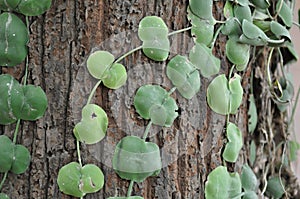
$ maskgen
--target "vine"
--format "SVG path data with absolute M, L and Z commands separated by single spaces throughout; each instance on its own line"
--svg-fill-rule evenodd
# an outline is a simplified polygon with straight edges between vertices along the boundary
M 28 149 L 22 145 L 16 143 L 19 131 L 21 120 L 34 121 L 42 117 L 47 109 L 47 97 L 41 87 L 32 85 L 27 85 L 28 71 L 28 51 L 27 44 L 29 40 L 29 27 L 28 16 L 37 16 L 47 11 L 51 5 L 51 0 L 43 0 L 42 2 L 39 0 L 10 0 L 12 1 L 0 0 L 0 9 L 2 12 L 0 16 L 0 44 L 0 66 L 9 67 L 15 66 L 21 63 L 26 59 L 25 68 L 25 74 L 23 80 L 23 84 L 21 84 L 9 74 L 0 74 L 0 91 L 1 95 L 0 100 L 0 124 L 5 126 L 16 122 L 16 125 L 12 141 L 7 135 L 0 135 L 0 171 L 3 175 L 0 185 L 0 191 L 5 182 L 9 172 L 16 174 L 21 174 L 26 171 L 30 163 L 30 153 Z M 26 24 L 16 15 L 12 12 L 16 12 L 26 16 Z M 0 192 L 0 196 L 0 199 L 9 199 L 8 195 Z
M 265 74 L 267 78 L 271 98 L 282 112 L 286 110 L 287 104 L 292 98 L 292 84 L 286 77 L 283 66 L 298 58 L 293 47 L 288 29 L 292 26 L 292 1 L 286 0 L 273 1 L 265 0 L 226 0 L 224 8 L 224 15 L 227 20 L 223 22 L 215 20 L 212 13 L 213 0 L 190 0 L 187 12 L 187 16 L 192 26 L 170 33 L 165 23 L 161 18 L 154 16 L 148 16 L 142 19 L 139 25 L 138 32 L 142 45 L 126 53 L 117 59 L 110 53 L 106 51 L 97 51 L 91 54 L 87 61 L 87 67 L 90 74 L 98 80 L 82 110 L 82 119 L 73 129 L 77 144 L 78 162 L 71 162 L 60 169 L 57 181 L 60 189 L 63 193 L 82 198 L 87 194 L 99 191 L 104 186 L 104 177 L 100 168 L 92 164 L 87 164 L 83 166 L 80 153 L 80 142 L 87 144 L 95 144 L 104 138 L 108 125 L 108 119 L 104 110 L 96 104 L 90 104 L 97 87 L 101 84 L 111 89 L 118 89 L 126 83 L 127 75 L 125 67 L 119 63 L 122 59 L 140 49 L 147 57 L 155 61 L 165 61 L 169 58 L 170 44 L 169 37 L 177 33 L 190 30 L 194 40 L 194 45 L 187 56 L 181 55 L 174 56 L 167 64 L 166 75 L 175 87 L 168 91 L 157 85 L 144 85 L 138 89 L 134 98 L 134 106 L 138 114 L 144 119 L 149 121 L 144 133 L 141 137 L 133 136 L 127 136 L 121 139 L 117 145 L 113 157 L 113 168 L 120 178 L 130 181 L 126 197 L 110 197 L 110 199 L 135 198 L 143 198 L 139 196 L 131 196 L 134 182 L 142 182 L 148 177 L 158 175 L 162 166 L 159 147 L 154 143 L 145 141 L 152 125 L 171 127 L 178 114 L 178 107 L 172 94 L 175 90 L 187 99 L 191 99 L 199 92 L 201 84 L 200 76 L 207 78 L 214 77 L 207 89 L 207 102 L 210 108 L 216 113 L 227 116 L 226 131 L 227 142 L 222 155 L 224 161 L 223 165 L 216 168 L 209 174 L 205 186 L 205 198 L 210 199 L 235 198 L 259 198 L 258 181 L 250 166 L 244 164 L 241 175 L 237 172 L 228 172 L 227 163 L 236 163 L 243 145 L 243 134 L 236 124 L 230 121 L 230 116 L 236 114 L 242 102 L 244 93 L 240 74 L 248 68 L 251 55 L 251 49 L 264 48 L 269 52 Z M 219 74 L 221 63 L 220 59 L 213 54 L 213 47 L 220 33 L 228 37 L 225 55 L 232 64 L 228 77 L 224 74 Z M 264 189 L 260 194 L 268 194 L 274 197 L 280 197 L 286 192 L 279 172 L 279 176 L 270 176 L 264 185 Z M 250 134 L 255 131 L 257 122 L 257 113 L 251 76 L 251 94 L 249 98 L 249 121 L 248 130 Z M 275 49 L 277 52 L 280 60 L 283 77 L 278 80 L 271 77 L 270 69 Z M 251 166 L 255 160 L 255 143 L 251 140 L 251 149 L 249 162 Z M 293 58 L 286 60 L 281 53 L 283 50 Z M 215 31 L 217 24 L 221 24 L 219 28 Z

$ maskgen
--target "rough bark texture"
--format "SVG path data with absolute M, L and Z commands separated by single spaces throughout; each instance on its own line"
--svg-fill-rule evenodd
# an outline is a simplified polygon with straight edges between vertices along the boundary
M 96 81 L 88 73 L 85 63 L 88 55 L 96 49 L 108 50 L 117 57 L 140 45 L 137 35 L 138 22 L 146 15 L 155 15 L 163 18 L 170 30 L 177 30 L 188 26 L 186 11 L 188 0 L 83 0 L 73 1 L 53 0 L 51 9 L 44 16 L 30 18 L 29 69 L 29 82 L 36 85 L 40 85 L 47 93 L 49 105 L 45 116 L 36 122 L 22 122 L 18 142 L 23 144 L 31 151 L 32 159 L 30 167 L 26 173 L 21 175 L 10 174 L 3 190 L 13 198 L 33 198 L 37 199 L 46 198 L 70 198 L 59 191 L 56 181 L 59 169 L 64 165 L 72 161 L 77 161 L 75 141 L 72 131 L 75 124 L 81 119 L 81 109 L 85 104 L 89 94 Z M 226 118 L 211 111 L 206 103 L 206 89 L 211 79 L 202 78 L 202 84 L 200 92 L 191 100 L 185 100 L 177 93 L 172 94 L 180 108 L 180 115 L 171 128 L 164 128 L 152 127 L 150 133 L 150 140 L 158 144 L 160 148 L 164 166 L 158 177 L 150 177 L 145 182 L 134 185 L 133 194 L 142 196 L 147 199 L 154 198 L 164 199 L 169 198 L 204 198 L 204 184 L 210 171 L 222 164 L 221 153 L 225 142 L 224 133 Z M 169 90 L 172 86 L 165 74 L 166 62 L 161 63 L 150 61 L 139 51 L 122 61 L 128 71 L 128 80 L 125 86 L 117 90 L 110 90 L 100 86 L 94 99 L 95 103 L 100 105 L 107 113 L 109 117 L 109 126 L 106 138 L 99 144 L 92 146 L 82 146 L 83 163 L 94 163 L 101 167 L 105 175 L 105 186 L 99 193 L 86 195 L 86 199 L 107 198 L 111 196 L 125 196 L 129 182 L 118 177 L 111 167 L 112 154 L 118 141 L 127 134 L 137 135 L 141 136 L 147 123 L 136 114 L 133 105 L 133 98 L 137 88 L 145 84 L 158 84 Z M 230 119 L 235 122 L 246 135 L 247 131 L 247 116 L 250 69 L 242 75 L 245 94 L 243 103 L 238 114 Z M 182 33 L 172 37 L 171 58 L 175 54 L 187 54 L 192 45 L 192 41 L 188 33 Z M 226 38 L 222 36 L 217 42 L 214 54 L 222 59 L 222 72 L 226 72 L 229 66 L 224 53 L 224 47 Z M 247 159 L 246 144 L 236 165 L 229 165 L 231 169 L 240 170 L 241 166 Z M 24 66 L 7 70 L 3 67 L 3 72 L 9 72 L 20 80 L 23 76 Z M 215 2 L 214 13 L 217 19 L 222 20 L 223 2 Z M 14 125 L 2 127 L 0 134 L 13 135 Z

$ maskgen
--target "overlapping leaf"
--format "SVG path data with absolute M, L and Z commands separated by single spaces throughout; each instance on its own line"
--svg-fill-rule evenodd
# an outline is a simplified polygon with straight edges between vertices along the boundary
M 176 103 L 174 99 L 171 97 L 167 91 L 159 86 L 155 85 L 146 85 L 139 88 L 134 99 L 134 105 L 136 110 L 139 115 L 145 119 L 151 119 L 152 122 L 157 125 L 163 126 L 170 127 L 175 119 L 178 115 L 178 113 L 176 112 L 178 108 Z M 156 114 L 154 113 L 156 112 L 152 110 L 158 110 L 159 108 L 160 114 Z
M 229 60 L 229 61 L 238 66 L 247 66 L 250 56 L 250 45 L 246 44 L 240 43 L 236 37 L 230 37 L 226 44 L 226 55 Z M 245 69 L 242 67 L 237 67 L 238 71 L 243 70 Z
M 98 142 L 102 140 L 105 136 L 108 124 L 108 120 L 107 116 L 105 112 L 102 108 L 97 105 L 93 104 L 87 104 L 82 110 L 82 121 L 77 124 L 76 125 L 73 131 L 75 136 L 77 140 L 83 142 L 87 144 L 93 144 Z
M 178 55 L 171 59 L 167 66 L 167 74 L 168 78 L 172 81 L 173 84 L 178 90 L 182 96 L 188 99 L 190 99 L 199 91 L 201 83 L 200 78 L 199 72 L 197 71 L 195 67 L 187 58 L 183 56 Z
M 213 0 L 189 0 L 189 5 L 191 10 L 195 15 L 201 19 L 207 20 L 210 21 L 214 21 L 214 19 L 212 15 L 212 10 Z
M 82 197 L 88 193 L 94 193 L 98 191 L 103 187 L 104 183 L 104 176 L 100 168 L 99 169 L 96 165 L 90 164 L 84 165 L 86 166 L 81 167 L 79 163 L 75 162 L 71 162 L 61 168 L 58 174 L 57 182 L 60 190 L 61 191 L 66 194 L 71 195 L 77 197 Z
M 44 13 L 50 8 L 52 0 L 21 0 L 16 9 L 19 12 L 27 16 L 36 16 L 40 15 Z
M 123 179 L 132 180 L 136 182 L 141 182 L 145 180 L 149 176 L 157 175 L 160 171 L 162 165 L 161 160 L 159 147 L 155 143 L 147 142 L 135 136 L 127 136 L 122 139 L 117 145 L 114 153 L 113 160 L 113 167 L 117 174 Z

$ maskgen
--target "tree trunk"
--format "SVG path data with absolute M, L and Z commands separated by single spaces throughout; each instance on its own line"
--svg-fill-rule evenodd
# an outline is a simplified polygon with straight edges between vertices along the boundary
M 140 45 L 137 35 L 139 21 L 145 16 L 154 15 L 162 17 L 171 31 L 181 29 L 189 26 L 186 14 L 188 1 L 184 0 L 84 0 L 72 1 L 54 0 L 50 10 L 41 17 L 30 17 L 29 70 L 29 82 L 36 85 L 40 85 L 46 92 L 49 103 L 47 111 L 44 117 L 36 122 L 22 122 L 18 142 L 26 146 L 31 152 L 32 160 L 29 168 L 25 174 L 19 175 L 10 174 L 2 191 L 14 198 L 72 198 L 59 192 L 56 180 L 59 169 L 66 164 L 72 161 L 77 161 L 76 142 L 73 133 L 74 125 L 81 120 L 81 109 L 85 104 L 89 94 L 96 81 L 88 72 L 86 68 L 86 60 L 90 53 L 99 49 L 109 51 L 117 57 Z M 148 199 L 153 198 L 165 199 L 170 198 L 204 198 L 204 186 L 208 175 L 213 169 L 222 164 L 222 151 L 226 141 L 224 130 L 226 123 L 226 117 L 214 113 L 208 106 L 206 102 L 206 90 L 211 79 L 201 78 L 201 91 L 191 100 L 183 99 L 176 91 L 173 95 L 180 108 L 180 114 L 172 127 L 168 128 L 151 127 L 149 139 L 160 147 L 164 166 L 160 173 L 157 177 L 150 177 L 142 183 L 135 183 L 132 195 L 138 195 Z M 97 165 L 103 170 L 105 177 L 105 184 L 102 190 L 94 194 L 89 194 L 84 198 L 91 199 L 107 198 L 111 196 L 125 196 L 130 182 L 120 179 L 112 168 L 111 158 L 116 145 L 124 135 L 136 135 L 141 136 L 147 124 L 135 111 L 133 104 L 133 98 L 137 89 L 144 84 L 156 84 L 171 90 L 172 85 L 165 75 L 166 62 L 154 62 L 145 57 L 140 50 L 122 61 L 128 72 L 128 79 L 126 85 L 116 90 L 110 90 L 100 85 L 93 102 L 99 105 L 107 112 L 109 119 L 109 124 L 106 138 L 99 143 L 91 146 L 81 145 L 83 163 L 93 163 Z M 240 171 L 242 165 L 248 161 L 249 151 L 249 141 L 247 134 L 249 84 L 252 65 L 243 75 L 244 99 L 238 113 L 229 119 L 235 122 L 242 131 L 245 138 L 245 143 L 237 163 L 228 165 L 231 170 Z M 187 55 L 192 46 L 192 40 L 188 32 L 171 36 L 171 57 L 177 54 Z M 225 47 L 226 37 L 220 36 L 215 46 L 214 54 L 221 59 L 223 72 L 227 73 L 229 66 L 225 54 Z M 24 66 L 12 69 L 2 68 L 3 73 L 10 73 L 20 80 L 23 74 Z M 223 20 L 223 2 L 215 2 L 214 9 L 214 16 L 219 20 Z M 15 125 L 2 127 L 1 134 L 12 135 Z M 259 172 L 261 167 L 257 166 Z

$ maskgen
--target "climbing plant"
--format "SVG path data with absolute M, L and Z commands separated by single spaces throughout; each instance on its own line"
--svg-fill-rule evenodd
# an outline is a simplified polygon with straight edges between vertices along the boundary
M 28 149 L 22 145 L 16 143 L 21 120 L 34 121 L 42 117 L 46 111 L 48 102 L 45 94 L 41 87 L 32 85 L 27 85 L 28 67 L 28 58 L 25 64 L 25 74 L 22 85 L 15 78 L 7 74 L 0 74 L 0 91 L 1 95 L 0 100 L 0 125 L 8 125 L 16 123 L 15 131 L 12 139 L 5 135 L 0 135 L 0 173 L 3 173 L 3 178 L 0 184 L 0 192 L 9 172 L 16 174 L 21 174 L 26 171 L 30 163 L 30 153 Z M 43 0 L 42 2 L 39 0 L 0 0 L 0 8 L 1 12 L 0 17 L 0 66 L 9 67 L 15 66 L 23 62 L 28 55 L 28 49 L 27 44 L 29 40 L 29 32 L 28 28 L 29 24 L 28 20 L 28 16 L 37 16 L 42 14 L 50 8 L 51 4 L 51 0 Z M 26 24 L 18 17 L 19 13 L 25 15 L 26 20 Z M 0 193 L 0 199 L 7 199 L 10 197 L 4 193 Z

